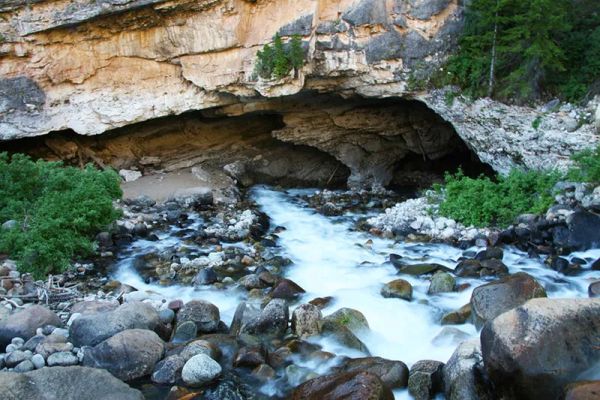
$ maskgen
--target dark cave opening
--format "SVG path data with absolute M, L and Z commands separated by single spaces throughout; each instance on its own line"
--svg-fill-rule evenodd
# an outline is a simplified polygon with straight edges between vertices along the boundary
M 343 98 L 339 96 L 304 92 L 298 95 L 274 99 L 247 100 L 243 107 L 227 106 L 154 119 L 118 128 L 96 136 L 82 136 L 70 130 L 51 133 L 43 136 L 0 142 L 0 151 L 28 153 L 31 157 L 63 161 L 67 164 L 82 165 L 89 162 L 118 169 L 134 169 L 146 174 L 174 171 L 195 166 L 229 176 L 242 186 L 260 183 L 285 186 L 343 188 L 348 184 L 353 187 L 372 187 L 378 185 L 393 189 L 406 187 L 425 188 L 443 179 L 444 172 L 453 172 L 460 168 L 468 175 L 491 174 L 493 169 L 479 161 L 476 155 L 460 138 L 452 126 L 422 103 L 413 100 L 387 99 Z

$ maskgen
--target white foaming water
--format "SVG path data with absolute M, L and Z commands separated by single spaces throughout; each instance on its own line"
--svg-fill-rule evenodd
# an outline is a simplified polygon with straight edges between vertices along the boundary
M 294 262 L 284 270 L 284 275 L 307 290 L 300 303 L 317 297 L 334 296 L 334 302 L 323 311 L 326 315 L 342 307 L 353 308 L 363 313 L 368 320 L 370 331 L 359 334 L 359 338 L 366 344 L 372 355 L 403 361 L 409 366 L 418 360 L 431 359 L 446 362 L 458 344 L 450 338 L 432 341 L 444 329 L 439 323 L 442 315 L 468 303 L 473 289 L 488 281 L 457 278 L 457 283 L 470 283 L 470 287 L 462 292 L 428 295 L 429 279 L 399 274 L 388 261 L 390 253 L 400 254 L 405 260 L 412 260 L 416 263 L 431 262 L 454 268 L 464 250 L 441 244 L 398 243 L 352 230 L 353 224 L 349 218 L 333 218 L 322 216 L 299 202 L 296 196 L 308 194 L 307 190 L 283 192 L 257 186 L 251 196 L 271 218 L 272 225 L 287 228 L 278 234 L 278 251 Z M 512 273 L 523 271 L 532 275 L 545 287 L 550 297 L 587 297 L 587 288 L 592 279 L 600 279 L 600 272 L 588 269 L 592 262 L 600 257 L 600 249 L 570 254 L 569 259 L 577 257 L 587 261 L 583 273 L 575 277 L 567 277 L 545 266 L 542 259 L 533 259 L 513 248 L 505 248 L 503 261 Z M 204 299 L 217 305 L 225 322 L 230 322 L 237 305 L 243 298 L 236 289 L 218 290 L 209 286 L 199 289 L 183 286 L 162 286 L 155 284 L 146 284 L 131 266 L 133 257 L 121 260 L 115 278 L 139 289 L 157 292 L 168 298 L 179 298 L 183 300 Z M 413 300 L 409 302 L 403 300 L 383 298 L 379 293 L 383 284 L 398 278 L 405 279 L 413 285 Z M 158 251 L 180 244 L 181 240 L 172 235 L 180 229 L 175 228 L 155 242 L 141 240 L 134 242 L 130 249 L 131 254 L 140 254 L 151 250 Z M 360 356 L 357 351 L 345 348 L 329 338 L 323 338 L 315 341 L 325 349 L 339 355 Z M 322 372 L 331 365 L 318 362 L 298 360 L 297 365 Z M 468 336 L 475 337 L 478 333 L 472 324 L 456 326 Z M 397 399 L 409 399 L 406 390 L 394 392 Z M 365 245 L 370 238 L 373 244 Z

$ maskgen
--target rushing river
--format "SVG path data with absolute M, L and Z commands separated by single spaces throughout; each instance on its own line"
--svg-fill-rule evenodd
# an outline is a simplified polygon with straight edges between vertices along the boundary
M 287 228 L 279 233 L 276 251 L 292 260 L 293 264 L 284 269 L 284 275 L 306 290 L 298 305 L 317 297 L 333 296 L 334 302 L 322 311 L 326 315 L 342 307 L 354 308 L 362 312 L 368 320 L 370 331 L 358 336 L 369 348 L 372 355 L 404 361 L 409 367 L 416 361 L 424 359 L 447 361 L 456 347 L 456 339 L 451 335 L 438 336 L 445 329 L 439 322 L 443 314 L 468 303 L 473 289 L 486 281 L 457 278 L 457 284 L 470 283 L 470 287 L 462 292 L 427 295 L 429 280 L 425 277 L 401 276 L 414 286 L 412 302 L 380 296 L 380 290 L 383 284 L 399 277 L 397 271 L 388 261 L 390 253 L 395 253 L 416 263 L 431 262 L 454 268 L 465 251 L 448 245 L 419 243 L 404 243 L 375 237 L 367 233 L 354 230 L 355 221 L 362 215 L 350 214 L 340 217 L 325 217 L 307 206 L 300 196 L 309 194 L 307 190 L 278 191 L 258 186 L 252 190 L 252 197 L 264 212 L 270 216 L 272 227 L 281 226 Z M 131 266 L 132 258 L 136 253 L 151 250 L 159 250 L 177 245 L 179 239 L 175 234 L 179 227 L 164 233 L 157 242 L 142 240 L 134 242 L 118 266 L 115 278 L 138 289 L 158 292 L 166 297 L 183 299 L 202 298 L 218 306 L 225 322 L 230 323 L 236 306 L 243 298 L 244 292 L 235 289 L 217 290 L 209 287 L 197 289 L 191 287 L 175 286 L 167 287 L 145 283 Z M 575 277 L 568 277 L 550 269 L 539 259 L 533 259 L 513 248 L 505 248 L 503 261 L 512 273 L 523 271 L 535 277 L 546 289 L 549 297 L 587 297 L 587 289 L 591 280 L 600 278 L 600 271 L 587 271 Z M 327 350 L 339 355 L 360 356 L 356 351 L 344 348 L 332 341 L 321 339 L 316 341 Z M 575 253 L 569 256 L 582 258 L 588 261 L 588 265 L 600 256 L 600 248 L 582 253 Z M 475 337 L 478 333 L 472 324 L 455 326 L 465 333 L 461 336 Z M 406 391 L 396 393 L 396 398 L 409 398 Z M 195 219 L 190 228 L 200 223 Z

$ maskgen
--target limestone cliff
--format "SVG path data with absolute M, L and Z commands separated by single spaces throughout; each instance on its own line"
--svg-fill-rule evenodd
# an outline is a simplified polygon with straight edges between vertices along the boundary
M 463 24 L 463 1 L 453 0 L 101 0 L 93 2 L 85 0 L 0 0 L 0 140 L 43 135 L 53 131 L 72 130 L 81 135 L 94 135 L 134 123 L 193 110 L 211 110 L 212 114 L 235 115 L 258 111 L 283 112 L 285 126 L 273 133 L 279 140 L 312 146 L 331 154 L 350 168 L 354 180 L 379 184 L 389 182 L 390 166 L 410 150 L 434 159 L 448 153 L 449 130 L 439 120 L 420 125 L 408 114 L 391 109 L 381 109 L 376 126 L 368 130 L 369 113 L 357 107 L 335 106 L 329 111 L 310 108 L 279 111 L 279 98 L 303 92 L 334 93 L 343 98 L 399 98 L 419 100 L 446 120 L 483 161 L 502 172 L 516 163 L 532 167 L 564 163 L 570 153 L 597 140 L 590 125 L 577 126 L 577 132 L 566 134 L 559 120 L 540 130 L 530 127 L 541 112 L 523 108 L 508 108 L 489 102 L 470 104 L 459 99 L 450 105 L 443 93 L 416 91 L 416 83 L 439 69 L 455 44 Z M 279 80 L 259 80 L 253 72 L 257 51 L 278 32 L 285 39 L 296 33 L 302 36 L 307 62 L 298 75 Z M 396 144 L 386 148 L 389 137 L 399 137 Z M 318 113 L 329 117 L 312 119 Z

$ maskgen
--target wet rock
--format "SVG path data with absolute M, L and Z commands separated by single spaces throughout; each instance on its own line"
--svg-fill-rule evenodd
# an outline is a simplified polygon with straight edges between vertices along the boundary
M 383 297 L 388 298 L 397 298 L 409 301 L 412 299 L 412 293 L 413 289 L 411 284 L 407 281 L 402 279 L 397 279 L 387 283 L 382 287 L 380 292 Z
M 271 291 L 269 294 L 272 298 L 277 298 L 289 300 L 294 300 L 302 294 L 306 291 L 294 282 L 288 279 L 282 279 Z
M 203 300 L 192 300 L 184 305 L 182 309 L 177 314 L 177 320 L 179 324 L 185 321 L 193 321 L 196 325 L 198 333 L 209 333 L 216 332 L 218 328 L 220 320 L 220 316 L 219 309 L 213 304 Z
M 390 389 L 386 387 L 378 377 L 370 373 L 362 371 L 362 372 L 339 373 L 318 377 L 310 380 L 297 387 L 292 394 L 291 400 L 321 400 L 325 399 L 332 400 L 362 400 L 366 399 L 373 400 L 393 400 L 393 395 Z
M 493 319 L 504 312 L 516 307 L 524 303 L 530 299 L 540 297 L 547 297 L 544 288 L 531 276 L 522 272 L 507 277 L 475 288 L 471 296 L 472 318 L 476 326 L 481 327 L 485 322 Z
M 451 274 L 444 272 L 438 272 L 433 275 L 428 291 L 428 294 L 435 294 L 449 292 L 455 291 L 454 290 L 456 283 L 454 278 Z
M 287 330 L 289 318 L 289 310 L 286 301 L 282 299 L 272 299 L 262 310 L 258 312 L 247 306 L 242 311 L 240 332 L 257 335 L 264 335 L 283 336 Z
M 363 314 L 359 311 L 354 309 L 348 308 L 342 308 L 325 317 L 324 320 L 333 322 L 339 325 L 344 326 L 354 333 L 358 333 L 364 330 L 368 330 L 369 326 L 367 320 Z
M 214 283 L 218 281 L 218 277 L 215 271 L 211 268 L 204 268 L 199 271 L 192 281 L 192 284 L 196 286 L 203 285 L 209 285 Z
M 178 324 L 175 330 L 174 336 L 171 341 L 174 343 L 181 343 L 186 342 L 193 339 L 197 337 L 197 327 L 194 321 L 186 321 L 185 322 Z
M 165 351 L 165 347 L 163 342 L 157 334 L 149 330 L 137 329 L 130 329 L 118 333 L 94 347 L 84 349 L 82 364 L 87 366 L 106 369 L 118 378 L 125 381 L 134 379 L 148 375 L 152 373 L 157 362 L 162 358 Z
M 564 400 L 596 400 L 600 399 L 600 379 L 595 381 L 583 381 L 577 382 L 570 384 L 566 387 L 565 392 Z
M 336 367 L 336 372 L 356 372 L 365 371 L 376 376 L 389 388 L 394 389 L 406 387 L 408 383 L 409 371 L 407 366 L 403 362 L 385 359 L 380 357 L 366 357 L 345 360 L 339 367 Z
M 471 336 L 465 332 L 455 327 L 445 326 L 432 340 L 432 344 L 438 346 L 447 345 L 457 345 L 462 342 L 471 338 Z
M 586 211 L 577 211 L 569 216 L 567 219 L 567 223 L 569 235 L 567 241 L 567 246 L 574 250 L 584 251 L 592 248 L 600 246 L 600 216 Z
M 501 261 L 496 259 L 489 259 L 481 261 L 481 269 L 478 274 L 482 277 L 489 276 L 497 276 L 502 277 L 508 275 L 509 271 L 508 267 Z
M 593 282 L 589 285 L 588 290 L 589 297 L 593 298 L 600 297 L 600 281 L 597 281 Z
M 316 306 L 321 310 L 325 308 L 333 301 L 333 297 L 332 296 L 329 296 L 325 297 L 319 297 L 312 300 L 308 303 Z
M 188 343 L 178 355 L 182 357 L 187 361 L 192 357 L 198 354 L 205 354 L 214 359 L 217 360 L 221 357 L 221 352 L 218 346 L 211 342 L 206 340 L 195 340 L 195 341 Z
M 600 302 L 594 299 L 533 299 L 521 306 L 499 316 L 484 327 L 481 333 L 481 343 L 483 358 L 487 370 L 497 389 L 510 397 L 526 399 L 560 398 L 564 385 L 574 380 L 579 374 L 600 363 L 600 348 L 597 343 L 597 334 L 600 329 Z
M 118 333 L 127 329 L 145 329 L 154 330 L 158 328 L 160 324 L 160 319 L 158 313 L 151 305 L 140 302 L 129 302 L 123 304 L 113 311 L 102 313 L 96 313 L 89 315 L 83 315 L 74 320 L 69 330 L 70 337 L 74 345 L 79 347 L 84 346 L 94 346 Z
M 78 357 L 71 352 L 57 352 L 50 355 L 47 360 L 47 364 L 51 367 L 56 366 L 64 366 L 62 367 L 77 365 L 79 362 Z
M 472 309 L 470 303 L 461 307 L 459 310 L 450 312 L 446 314 L 442 317 L 441 324 L 444 325 L 459 325 L 465 323 L 471 317 Z
M 76 367 L 61 367 L 45 368 L 21 374 L 8 372 L 0 373 L 0 397 L 4 400 L 21 400 L 25 399 L 48 400 L 144 400 L 143 395 L 137 390 L 131 388 L 105 370 L 75 366 Z
M 12 338 L 17 337 L 28 340 L 35 335 L 37 329 L 47 325 L 61 326 L 62 322 L 56 314 L 43 306 L 34 305 L 15 313 L 0 321 L 0 348 L 5 348 L 11 342 Z
M 339 343 L 349 348 L 357 350 L 367 355 L 371 355 L 366 345 L 357 337 L 353 331 L 348 328 L 348 326 L 333 320 L 324 319 L 322 326 L 322 334 L 328 336 Z
M 495 398 L 489 394 L 489 387 L 483 365 L 483 361 L 481 353 L 481 347 L 478 339 L 473 339 L 460 344 L 450 358 L 443 368 L 444 392 L 447 400 L 487 400 Z
M 404 265 L 399 268 L 399 272 L 405 274 L 417 276 L 422 275 L 431 274 L 437 271 L 449 271 L 449 268 L 439 264 L 425 263 L 427 264 L 420 264 Z
M 489 247 L 484 250 L 478 253 L 475 257 L 476 259 L 481 261 L 486 260 L 494 259 L 498 260 L 502 260 L 503 258 L 504 252 L 503 254 L 503 249 L 499 247 Z
M 238 367 L 246 367 L 253 368 L 258 366 L 266 362 L 266 354 L 265 349 L 261 346 L 245 346 L 240 348 L 234 358 L 233 366 Z
M 175 316 L 175 312 L 172 310 L 167 308 L 159 311 L 159 318 L 161 322 L 162 323 L 166 325 L 171 323 L 174 320 Z
M 185 383 L 190 386 L 201 386 L 214 380 L 220 375 L 222 370 L 219 364 L 208 356 L 204 354 L 200 354 L 193 357 L 186 362 L 182 370 L 182 378 Z
M 242 286 L 247 290 L 264 288 L 266 286 L 263 281 L 262 282 L 258 275 L 254 274 L 250 274 L 244 276 L 238 280 L 238 284 Z
M 177 355 L 173 355 L 165 358 L 157 363 L 152 374 L 151 378 L 152 382 L 159 384 L 173 384 L 177 382 L 177 380 L 181 378 L 181 372 L 186 362 L 184 358 Z
M 251 372 L 253 376 L 260 381 L 265 382 L 275 378 L 276 372 L 272 367 L 267 364 L 262 364 L 258 366 Z
M 443 368 L 444 364 L 442 362 L 430 360 L 420 360 L 411 367 L 408 379 L 408 387 L 409 393 L 413 396 L 415 400 L 428 400 L 433 399 L 436 394 L 443 391 Z
M 306 337 L 320 334 L 322 315 L 320 310 L 317 306 L 310 304 L 302 304 L 293 311 L 291 323 L 292 332 L 301 337 Z

